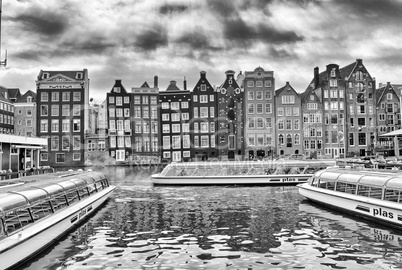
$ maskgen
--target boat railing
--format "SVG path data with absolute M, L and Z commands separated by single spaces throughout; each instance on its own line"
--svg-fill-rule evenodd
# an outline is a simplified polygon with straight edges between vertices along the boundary
M 37 200 L 33 201 L 29 196 L 35 197 L 27 188 L 24 198 L 21 190 L 21 195 L 16 191 L 12 193 L 6 193 L 0 194 L 0 239 L 1 239 L 11 234 L 28 225 L 44 218 L 85 198 L 90 196 L 109 186 L 107 179 L 102 173 L 103 177 L 89 178 L 93 180 L 91 182 L 88 178 L 85 186 L 75 179 L 71 179 L 71 182 L 75 184 L 75 188 L 65 189 L 61 193 L 51 195 L 46 197 L 36 196 Z M 46 186 L 32 190 L 39 193 L 39 194 L 46 190 Z

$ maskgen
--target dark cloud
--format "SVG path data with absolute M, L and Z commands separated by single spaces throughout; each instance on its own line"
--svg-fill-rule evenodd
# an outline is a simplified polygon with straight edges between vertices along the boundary
M 36 61 L 40 60 L 43 55 L 43 53 L 45 52 L 32 49 L 27 49 L 29 50 L 25 50 L 15 53 L 11 54 L 10 57 L 11 59 L 16 58 L 14 59 L 29 60 Z
M 143 32 L 136 36 L 136 40 L 134 43 L 135 47 L 145 51 L 151 51 L 156 49 L 160 47 L 167 46 L 168 42 L 167 30 L 161 26 L 156 26 L 151 29 L 143 31 Z
M 230 0 L 224 0 L 220 1 L 212 0 L 207 0 L 208 6 L 210 10 L 211 11 L 216 13 L 223 18 L 238 14 L 238 9 L 235 5 L 235 2 Z
M 198 29 L 198 32 L 196 28 L 196 32 L 187 33 L 183 34 L 180 38 L 175 41 L 180 44 L 184 44 L 188 45 L 191 49 L 198 50 L 211 50 L 215 51 L 217 50 L 221 50 L 222 48 L 211 46 L 210 42 L 210 38 L 209 38 L 203 33 Z
M 115 47 L 117 45 L 109 38 L 98 36 L 94 36 L 88 35 L 82 40 L 65 41 L 58 46 L 61 49 L 57 49 L 58 53 L 65 52 L 62 54 L 79 54 L 83 53 L 96 54 L 100 54 L 104 53 L 107 49 Z
M 333 4 L 342 6 L 346 10 L 347 10 L 349 14 L 353 14 L 361 17 L 365 17 L 373 19 L 377 19 L 373 22 L 380 20 L 395 20 L 402 21 L 402 2 L 397 0 L 380 0 L 382 1 L 374 0 L 356 1 L 344 0 L 340 0 Z
M 272 46 L 270 46 L 268 52 L 269 53 L 268 57 L 271 57 L 275 59 L 293 59 L 293 60 L 297 59 L 297 55 L 292 51 L 290 51 L 286 49 L 280 48 L 276 48 Z
M 176 4 L 178 5 L 166 4 L 162 6 L 161 6 L 159 10 L 160 13 L 166 15 L 164 14 L 181 13 L 187 10 L 188 8 L 188 6 L 182 5 Z
M 256 26 L 252 26 L 247 24 L 240 18 L 224 20 L 224 33 L 226 38 L 230 40 L 236 40 L 242 43 L 245 42 L 247 43 L 251 41 L 262 41 L 277 44 L 290 43 L 294 43 L 303 40 L 303 37 L 298 35 L 292 31 L 281 31 L 267 24 L 263 24 L 261 23 Z
M 13 18 L 14 21 L 22 25 L 22 26 L 26 31 L 30 31 L 39 34 L 47 36 L 56 36 L 61 34 L 67 29 L 68 23 L 68 19 L 62 15 L 58 14 L 53 11 L 33 10 L 31 13 L 20 14 Z

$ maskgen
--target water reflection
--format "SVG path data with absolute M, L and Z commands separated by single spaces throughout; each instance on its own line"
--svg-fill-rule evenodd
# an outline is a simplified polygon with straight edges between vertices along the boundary
M 26 269 L 222 269 L 394 269 L 402 267 L 400 246 L 402 235 L 398 232 L 350 218 L 306 202 L 298 194 L 296 187 L 273 187 L 263 186 L 247 187 L 219 186 L 191 187 L 153 186 L 149 176 L 160 168 L 111 167 L 104 169 L 113 183 L 118 187 L 112 198 L 104 208 L 83 225 L 64 239 L 50 251 L 30 263 Z

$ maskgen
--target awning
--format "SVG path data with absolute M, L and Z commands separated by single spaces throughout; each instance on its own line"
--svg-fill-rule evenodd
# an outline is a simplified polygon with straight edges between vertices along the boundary
M 43 149 L 43 146 L 39 146 L 25 145 L 12 145 L 11 148 L 17 148 L 32 149 Z
M 395 130 L 391 132 L 379 135 L 379 137 L 386 137 L 395 136 L 402 135 L 402 129 L 398 130 Z

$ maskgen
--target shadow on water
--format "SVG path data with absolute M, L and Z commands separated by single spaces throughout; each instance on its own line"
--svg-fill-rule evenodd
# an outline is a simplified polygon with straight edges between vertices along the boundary
M 106 167 L 93 169 L 104 171 L 117 188 L 107 205 L 87 222 L 58 243 L 47 254 L 43 254 L 26 269 L 149 269 L 269 269 L 273 268 L 284 269 L 385 269 L 401 267 L 400 250 L 401 234 L 355 220 L 308 203 L 299 196 L 297 187 L 241 186 L 152 186 L 150 175 L 159 171 L 158 167 Z

